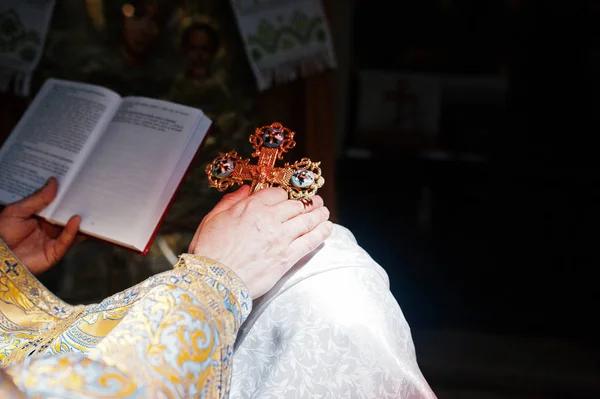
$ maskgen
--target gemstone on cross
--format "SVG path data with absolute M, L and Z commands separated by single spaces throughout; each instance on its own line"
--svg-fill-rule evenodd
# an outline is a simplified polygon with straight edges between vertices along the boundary
M 254 149 L 252 157 L 258 158 L 257 164 L 251 164 L 249 159 L 242 159 L 235 150 L 225 153 L 220 153 L 206 168 L 210 187 L 213 187 L 220 191 L 224 191 L 235 184 L 241 185 L 249 181 L 252 193 L 271 186 L 280 187 L 286 190 L 290 199 L 308 201 L 324 183 L 324 179 L 321 174 L 320 162 L 314 162 L 307 158 L 303 158 L 291 164 L 286 162 L 283 167 L 275 167 L 276 160 L 283 160 L 283 154 L 295 147 L 294 137 L 295 133 L 278 122 L 269 125 L 257 128 L 249 139 Z

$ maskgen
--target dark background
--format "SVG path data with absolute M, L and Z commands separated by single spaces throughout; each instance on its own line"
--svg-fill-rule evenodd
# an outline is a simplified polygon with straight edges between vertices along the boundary
M 447 160 L 431 159 L 427 150 L 416 145 L 408 149 L 376 148 L 371 159 L 359 160 L 343 156 L 337 176 L 340 186 L 340 223 L 350 227 L 376 260 L 387 266 L 394 290 L 413 325 L 432 327 L 459 326 L 499 332 L 537 334 L 587 339 L 597 336 L 594 313 L 597 284 L 595 277 L 599 190 L 594 131 L 598 129 L 598 108 L 597 79 L 600 63 L 597 34 L 600 15 L 597 2 L 455 1 L 445 10 L 439 1 L 394 2 L 394 12 L 383 2 L 358 2 L 354 22 L 355 68 L 467 75 L 505 73 L 510 83 L 505 103 L 487 116 L 476 100 L 462 109 L 442 109 L 440 139 L 436 149 L 448 154 Z M 419 229 L 417 220 L 421 186 L 426 182 L 431 187 L 432 215 L 427 233 Z M 403 64 L 402 55 L 415 46 L 426 52 L 444 51 L 444 59 Z M 469 134 L 469 122 L 486 127 L 485 138 Z M 465 153 L 481 155 L 481 161 L 459 160 L 457 156 Z M 350 131 L 345 147 L 360 146 Z M 461 111 L 462 126 L 453 122 Z M 358 182 L 364 182 L 364 188 L 357 189 Z
M 393 292 L 413 330 L 422 368 L 441 398 L 493 397 L 562 398 L 598 397 L 599 365 L 598 327 L 597 235 L 599 192 L 596 136 L 599 114 L 598 79 L 600 68 L 600 1 L 440 1 L 396 2 L 358 1 L 354 16 L 350 113 L 359 112 L 355 104 L 360 92 L 357 76 L 363 69 L 371 69 L 444 75 L 503 76 L 509 81 L 505 100 L 490 107 L 477 100 L 458 108 L 441 107 L 439 142 L 399 144 L 391 131 L 380 135 L 368 158 L 342 154 L 337 171 L 340 222 L 352 230 L 361 244 L 387 269 Z M 351 118 L 344 148 L 365 148 L 356 121 Z M 424 186 L 428 187 L 429 218 L 425 228 L 420 218 Z M 451 359 L 445 372 L 436 367 L 445 355 Z M 449 331 L 465 338 L 448 338 L 430 331 Z M 518 369 L 525 364 L 538 377 L 531 379 Z M 416 47 L 422 55 L 417 61 L 406 58 Z M 460 155 L 476 155 L 477 161 Z M 471 366 L 472 372 L 456 371 Z

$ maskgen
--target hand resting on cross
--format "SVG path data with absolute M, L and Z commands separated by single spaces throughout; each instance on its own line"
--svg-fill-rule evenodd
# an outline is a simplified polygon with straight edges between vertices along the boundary
M 312 203 L 305 205 L 302 201 L 288 199 L 288 193 L 280 188 L 266 188 L 250 196 L 249 186 L 245 185 L 234 192 L 226 195 L 203 219 L 191 242 L 189 252 L 214 259 L 232 269 L 246 284 L 253 298 L 257 298 L 270 290 L 286 272 L 303 257 L 319 247 L 332 232 L 334 226 L 329 220 L 329 210 L 324 206 L 322 198 L 317 195 L 312 198 Z

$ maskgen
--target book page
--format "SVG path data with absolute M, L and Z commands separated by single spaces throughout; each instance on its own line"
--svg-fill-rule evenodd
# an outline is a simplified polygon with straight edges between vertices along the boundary
M 163 101 L 134 97 L 124 99 L 93 151 L 85 162 L 69 189 L 69 194 L 55 211 L 53 218 L 62 223 L 74 214 L 80 214 L 82 218 L 81 230 L 91 234 L 136 247 L 145 245 L 143 229 L 149 219 L 156 219 L 156 204 L 195 129 L 202 114 L 199 110 Z
M 43 86 L 5 143 L 0 151 L 0 202 L 6 204 L 14 202 L 30 194 L 41 187 L 49 177 L 56 176 L 59 182 L 59 192 L 53 203 L 42 212 L 42 216 L 48 216 L 64 194 L 77 169 L 92 147 L 111 117 L 120 99 L 116 93 L 100 87 L 72 82 L 49 79 Z
M 190 139 L 178 161 L 177 165 L 168 181 L 156 204 L 156 209 L 155 214 L 162 214 L 171 201 L 203 141 L 207 135 L 212 122 L 208 117 L 203 116 L 200 120 L 193 135 Z M 154 232 L 160 220 L 156 220 L 148 219 L 143 231 Z M 207 182 L 208 185 L 208 177 Z

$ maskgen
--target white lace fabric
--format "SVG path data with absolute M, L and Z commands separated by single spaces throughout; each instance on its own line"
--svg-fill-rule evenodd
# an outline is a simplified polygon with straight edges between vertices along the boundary
M 357 243 L 351 231 L 337 224 L 333 233 L 322 247 L 291 270 L 274 289 L 254 302 L 254 309 L 240 331 L 234 357 L 230 398 L 427 398 L 432 399 L 436 397 L 419 368 L 410 329 L 398 304 L 389 289 L 389 279 L 384 270 Z

